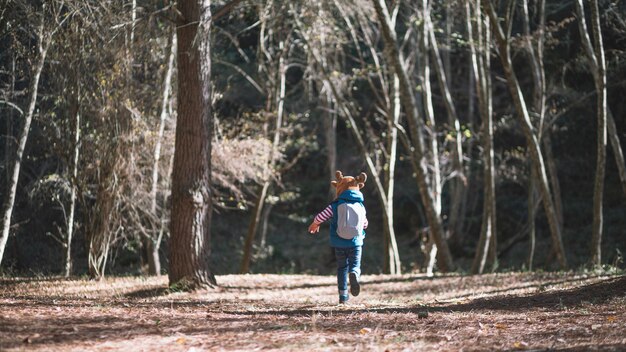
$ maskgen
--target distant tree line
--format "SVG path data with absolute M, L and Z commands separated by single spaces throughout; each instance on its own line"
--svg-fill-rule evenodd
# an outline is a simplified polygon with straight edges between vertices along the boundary
M 622 148 L 626 127 L 626 102 L 621 98 L 626 80 L 626 3 L 606 0 L 422 1 L 348 0 L 294 1 L 175 1 L 8 0 L 0 6 L 0 108 L 2 223 L 0 265 L 9 273 L 29 256 L 41 257 L 62 248 L 62 273 L 67 276 L 84 272 L 95 278 L 102 278 L 122 252 L 146 274 L 169 273 L 171 283 L 190 287 L 215 285 L 215 258 L 228 258 L 228 272 L 250 272 L 263 253 L 271 253 L 272 227 L 297 243 L 316 204 L 333 199 L 327 184 L 336 170 L 368 173 L 367 202 L 376 245 L 367 248 L 379 258 L 381 271 L 398 275 L 411 267 L 405 253 L 419 252 L 424 272 L 462 270 L 476 274 L 495 269 L 512 248 L 524 248 L 519 265 L 531 270 L 539 266 L 566 269 L 584 263 L 594 266 L 619 263 L 626 238 L 626 170 Z M 25 237 L 30 250 L 9 252 Z M 537 259 L 538 243 L 550 247 L 540 250 L 546 258 Z

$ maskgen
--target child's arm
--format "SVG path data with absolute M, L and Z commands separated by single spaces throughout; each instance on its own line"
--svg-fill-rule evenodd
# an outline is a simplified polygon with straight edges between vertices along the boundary
M 308 229 L 310 233 L 314 233 L 319 232 L 319 228 L 320 224 L 324 222 L 331 218 L 333 214 L 332 206 L 328 205 L 326 208 L 316 215 L 313 221 L 310 225 Z

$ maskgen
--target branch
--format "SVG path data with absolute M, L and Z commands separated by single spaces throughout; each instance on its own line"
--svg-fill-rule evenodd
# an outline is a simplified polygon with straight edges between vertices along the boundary
M 24 113 L 22 109 L 18 106 L 10 102 L 2 100 L 0 100 L 0 104 L 4 104 L 15 109 L 22 115 L 24 115 Z
M 220 18 L 225 15 L 232 10 L 232 8 L 239 4 L 239 3 L 243 1 L 244 0 L 232 0 L 232 1 L 225 5 L 212 16 L 212 21 L 214 22 L 218 20 Z
M 264 96 L 267 94 L 264 91 L 256 81 L 242 69 L 236 65 L 233 64 L 228 62 L 217 59 L 213 59 L 214 62 L 220 64 L 233 68 L 235 70 L 239 73 L 246 78 L 246 80 L 250 82 L 258 92 Z

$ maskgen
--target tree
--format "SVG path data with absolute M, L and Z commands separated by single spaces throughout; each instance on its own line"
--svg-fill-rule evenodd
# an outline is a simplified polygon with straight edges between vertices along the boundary
M 567 261 L 563 245 L 561 231 L 558 221 L 550 187 L 547 177 L 544 159 L 536 136 L 533 130 L 527 106 L 525 101 L 518 81 L 514 71 L 511 56 L 511 48 L 509 34 L 504 32 L 492 4 L 491 0 L 482 0 L 482 5 L 489 17 L 495 38 L 501 63 L 504 69 L 507 80 L 507 84 L 515 106 L 516 112 L 529 148 L 534 171 L 537 173 L 539 181 L 539 188 L 544 208 L 548 221 L 552 238 L 553 246 L 559 263 L 562 268 L 567 268 Z M 509 24 L 511 20 L 509 11 L 505 20 L 505 28 L 510 28 Z
M 398 76 L 382 64 L 384 59 L 378 48 L 381 39 L 377 32 L 377 23 L 371 20 L 370 13 L 359 11 L 357 5 L 350 11 L 343 7 L 339 1 L 335 0 L 334 3 L 347 27 L 352 43 L 357 50 L 358 60 L 363 77 L 367 80 L 369 91 L 374 97 L 375 108 L 380 114 L 374 114 L 371 122 L 364 116 L 366 138 L 374 145 L 374 150 L 366 153 L 371 154 L 378 160 L 377 170 L 369 170 L 377 186 L 377 193 L 383 205 L 384 254 L 383 271 L 392 274 L 402 274 L 402 269 L 394 225 L 394 198 L 398 142 L 398 130 L 401 114 L 401 108 Z M 374 132 L 372 125 L 376 123 L 380 115 L 383 116 L 382 133 Z M 352 90 L 347 85 L 341 94 L 350 95 Z M 361 39 L 359 39 L 354 21 L 360 26 Z M 399 1 L 392 10 L 395 15 L 399 12 Z M 366 61 L 367 51 L 373 63 Z M 355 134 L 357 126 L 350 125 Z M 374 65 L 372 74 L 368 74 L 371 70 L 372 63 Z M 335 56 L 334 52 L 330 53 L 329 58 Z M 360 75 L 356 75 L 353 80 L 358 80 Z M 324 45 L 320 45 L 320 50 L 324 51 Z M 359 49 L 364 45 L 364 53 Z M 396 20 L 397 16 L 393 16 L 392 22 Z M 384 138 L 378 138 L 381 133 Z
M 440 53 L 430 12 L 426 11 L 424 15 L 425 19 L 424 23 L 428 33 L 423 35 L 428 37 L 431 48 L 435 70 L 439 86 L 444 99 L 445 106 L 448 117 L 448 124 L 452 130 L 447 134 L 447 138 L 451 139 L 450 154 L 452 161 L 451 173 L 455 177 L 451 180 L 450 193 L 450 223 L 448 229 L 450 237 L 458 240 L 460 235 L 459 233 L 462 223 L 462 201 L 465 190 L 466 179 L 464 174 L 463 159 L 462 136 L 461 128 L 455 105 L 450 91 L 449 78 L 449 70 L 445 69 L 450 65 L 445 65 Z M 450 22 L 448 17 L 446 24 L 449 28 Z M 444 57 L 449 60 L 449 54 Z M 447 39 L 451 37 L 448 34 Z
M 489 258 L 489 253 L 495 250 L 495 244 L 492 239 L 496 236 L 495 172 L 493 136 L 493 115 L 490 61 L 491 51 L 491 33 L 489 23 L 489 19 L 483 16 L 478 1 L 474 5 L 476 16 L 472 16 L 472 2 L 468 0 L 466 4 L 466 24 L 468 33 L 472 66 L 471 71 L 473 72 L 482 123 L 481 141 L 483 149 L 482 157 L 483 161 L 483 213 L 480 234 L 476 252 L 470 271 L 475 274 L 482 274 Z M 476 35 L 473 29 L 472 22 L 476 22 Z M 492 259 L 491 266 L 495 264 Z
M 39 14 L 40 18 L 40 22 L 36 34 L 37 38 L 36 55 L 32 69 L 29 87 L 29 101 L 28 106 L 24 114 L 24 122 L 18 140 L 18 147 L 12 161 L 13 166 L 11 175 L 9 180 L 8 191 L 4 200 L 3 205 L 2 233 L 0 235 L 0 262 L 1 264 L 6 244 L 9 236 L 12 214 L 16 196 L 17 186 L 20 174 L 20 170 L 26 144 L 37 101 L 37 96 L 39 85 L 39 80 L 46 61 L 46 56 L 54 34 L 59 27 L 47 28 L 48 24 L 46 20 L 49 15 L 47 7 L 45 3 Z
M 408 75 L 402 64 L 401 54 L 397 46 L 395 30 L 393 30 L 385 2 L 381 0 L 372 0 L 384 39 L 387 61 L 393 68 L 399 79 L 400 99 L 405 111 L 412 143 L 412 165 L 414 169 L 422 203 L 425 208 L 429 227 L 434 241 L 438 248 L 439 267 L 443 271 L 454 270 L 454 264 L 445 238 L 440 216 L 432 190 L 428 183 L 427 161 L 422 134 L 423 123 L 418 115 L 414 94 Z
M 172 207 L 170 227 L 171 236 L 169 260 L 169 284 L 191 288 L 216 285 L 216 280 L 210 267 L 209 258 L 211 249 L 210 232 L 212 204 L 211 193 L 211 148 L 213 121 L 211 102 L 211 41 L 210 32 L 212 20 L 210 0 L 183 0 L 177 4 L 180 15 L 177 25 L 178 51 L 178 109 L 172 182 Z
M 603 229 L 603 202 L 606 156 L 607 132 L 607 107 L 606 66 L 598 6 L 597 0 L 590 1 L 593 35 L 593 46 L 587 29 L 584 8 L 582 0 L 577 0 L 576 5 L 579 27 L 582 43 L 589 61 L 594 79 L 597 98 L 597 138 L 596 171 L 594 185 L 593 210 L 592 239 L 591 249 L 592 255 L 591 263 L 598 267 L 601 263 L 601 248 Z
M 373 151 L 368 148 L 368 138 L 375 142 L 376 138 L 370 129 L 361 126 L 368 124 L 363 117 L 363 124 L 358 124 L 356 117 L 358 112 L 349 97 L 351 84 L 346 84 L 350 76 L 339 73 L 344 69 L 341 63 L 334 58 L 341 55 L 339 50 L 333 52 L 326 47 L 336 47 L 330 36 L 318 35 L 327 29 L 323 28 L 322 19 L 329 18 L 328 14 L 321 15 L 316 11 L 317 19 L 313 21 L 314 25 L 305 30 L 305 26 L 296 19 L 301 34 L 311 57 L 311 69 L 313 75 L 316 71 L 320 76 L 321 86 L 320 94 L 327 94 L 331 96 L 333 104 L 339 108 L 338 115 L 343 119 L 356 141 L 361 154 L 364 158 L 378 197 L 383 207 L 383 218 L 385 246 L 384 251 L 384 270 L 392 274 L 401 274 L 401 266 L 393 223 L 393 198 L 397 137 L 397 119 L 399 119 L 399 106 L 394 107 L 395 97 L 395 93 L 391 93 L 394 97 L 390 99 L 389 83 L 384 77 L 373 40 L 368 36 L 369 28 L 361 23 L 364 43 L 372 55 L 382 93 L 385 98 L 381 99 L 375 83 L 368 77 L 368 83 L 378 101 L 383 100 L 377 108 L 382 111 L 386 122 L 386 128 L 387 140 L 382 143 L 381 148 L 386 156 L 385 167 L 377 167 L 374 159 L 379 151 Z M 334 3 L 347 27 L 352 42 L 357 49 L 360 43 L 351 17 L 343 6 L 336 0 Z M 362 70 L 367 71 L 367 65 L 360 50 L 356 50 Z M 362 15 L 356 14 L 357 21 L 362 22 Z
M 278 77 L 278 84 L 274 87 L 268 87 L 268 90 L 273 90 L 272 94 L 268 94 L 268 97 L 275 97 L 275 102 L 269 102 L 267 105 L 275 108 L 275 111 L 268 111 L 268 115 L 275 115 L 275 124 L 271 150 L 267 159 L 267 164 L 263 171 L 263 184 L 257 198 L 253 211 L 244 245 L 244 251 L 240 267 L 240 273 L 245 273 L 249 272 L 252 253 L 252 246 L 254 238 L 256 234 L 269 188 L 271 186 L 274 170 L 279 153 L 278 149 L 280 143 L 284 112 L 286 80 L 286 57 L 290 43 L 284 40 L 280 40 L 277 53 L 278 59 L 278 67 L 274 70 L 269 71 L 277 74 L 272 76 L 267 82 L 275 82 Z M 262 37 L 261 41 L 267 40 Z M 263 36 L 264 31 L 260 31 Z M 270 53 L 265 53 L 268 57 Z M 273 65 L 270 61 L 269 65 Z
M 158 217 L 157 212 L 157 198 L 159 179 L 159 166 L 166 119 L 168 115 L 168 109 L 170 97 L 172 75 L 174 68 L 174 61 L 176 54 L 176 31 L 172 30 L 169 46 L 169 54 L 166 72 L 163 83 L 162 92 L 161 108 L 158 126 L 157 137 L 153 154 L 153 163 L 150 193 L 151 201 L 151 211 L 154 216 Z M 159 226 L 155 226 L 154 231 L 151 236 L 147 239 L 148 247 L 148 273 L 152 275 L 159 275 L 161 272 L 161 268 L 159 251 L 163 236 L 164 230 L 162 225 L 162 221 L 159 221 Z

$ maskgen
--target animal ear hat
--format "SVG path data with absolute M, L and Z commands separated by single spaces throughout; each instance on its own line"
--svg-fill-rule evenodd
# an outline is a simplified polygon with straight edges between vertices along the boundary
M 354 190 L 358 190 L 364 187 L 365 183 L 367 179 L 367 175 L 362 171 L 357 177 L 349 176 L 344 176 L 340 170 L 337 170 L 335 174 L 336 178 L 336 181 L 332 181 L 331 185 L 336 188 L 336 196 L 338 196 L 344 191 L 349 189 Z

